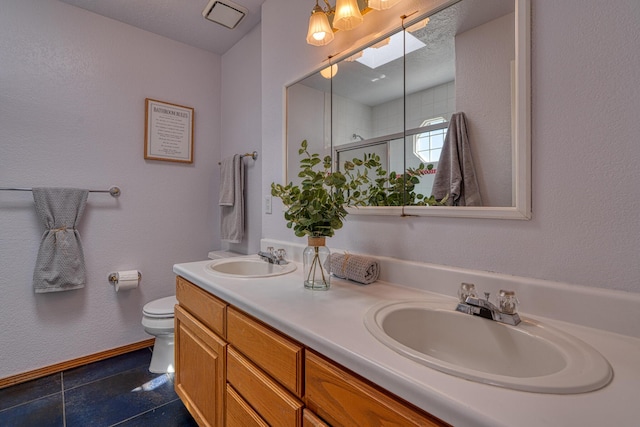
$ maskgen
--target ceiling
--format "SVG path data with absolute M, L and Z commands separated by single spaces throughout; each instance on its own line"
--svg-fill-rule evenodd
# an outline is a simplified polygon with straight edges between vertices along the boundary
M 236 28 L 232 30 L 208 20 L 202 16 L 202 11 L 208 5 L 208 0 L 110 0 L 106 1 L 92 0 L 59 0 L 64 2 L 98 14 L 186 44 L 212 52 L 219 55 L 223 54 L 260 22 L 261 16 L 261 5 L 266 0 L 233 0 L 233 2 L 248 9 L 248 13 Z

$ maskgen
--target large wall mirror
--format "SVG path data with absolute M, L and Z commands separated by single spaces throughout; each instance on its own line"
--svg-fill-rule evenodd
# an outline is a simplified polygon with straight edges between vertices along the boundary
M 287 87 L 287 180 L 297 182 L 298 149 L 302 140 L 308 141 L 310 151 L 331 156 L 336 171 L 348 160 L 374 154 L 387 175 L 411 180 L 401 196 L 372 200 L 367 207 L 350 208 L 350 213 L 376 215 L 401 215 L 529 219 L 531 210 L 530 125 L 529 0 L 462 0 L 448 2 L 443 7 L 407 18 L 397 30 L 378 38 L 372 43 L 345 53 L 317 72 Z M 440 201 L 446 193 L 445 202 L 433 206 L 425 205 L 424 200 L 432 195 Z

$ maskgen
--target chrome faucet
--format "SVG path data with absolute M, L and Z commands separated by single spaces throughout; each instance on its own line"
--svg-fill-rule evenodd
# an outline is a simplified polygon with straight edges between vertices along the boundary
M 521 320 L 518 314 L 515 310 L 518 302 L 513 291 L 509 291 L 501 290 L 499 297 L 499 308 L 489 301 L 490 293 L 484 291 L 485 299 L 478 298 L 475 294 L 475 285 L 467 283 L 462 283 L 459 293 L 460 301 L 456 308 L 456 311 L 485 318 L 514 326 L 519 324 Z
M 263 260 L 271 264 L 284 265 L 289 263 L 285 258 L 287 252 L 283 249 L 278 249 L 276 250 L 272 247 L 268 247 L 266 252 L 262 251 L 258 252 L 258 256 Z

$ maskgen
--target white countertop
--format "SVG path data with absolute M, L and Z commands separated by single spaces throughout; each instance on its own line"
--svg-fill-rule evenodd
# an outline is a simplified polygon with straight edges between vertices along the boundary
M 239 308 L 428 412 L 457 427 L 472 426 L 496 427 L 501 426 L 638 426 L 637 408 L 640 403 L 640 339 L 615 333 L 521 313 L 522 318 L 530 318 L 549 324 L 586 342 L 600 352 L 614 368 L 614 378 L 608 386 L 593 392 L 570 395 L 541 394 L 517 391 L 469 381 L 437 371 L 412 361 L 389 349 L 370 334 L 363 324 L 364 315 L 370 307 L 383 301 L 414 299 L 431 299 L 456 304 L 455 298 L 422 290 L 379 281 L 366 286 L 332 278 L 330 291 L 307 291 L 302 284 L 302 265 L 294 272 L 287 275 L 256 279 L 234 279 L 215 276 L 204 269 L 210 260 L 175 265 L 173 271 L 211 293 Z

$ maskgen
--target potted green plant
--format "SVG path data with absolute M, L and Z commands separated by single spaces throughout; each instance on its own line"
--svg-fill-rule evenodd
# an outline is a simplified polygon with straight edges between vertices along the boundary
M 331 171 L 332 158 L 328 156 L 321 159 L 319 154 L 308 152 L 308 142 L 304 139 L 298 152 L 301 157 L 298 177 L 303 179 L 299 185 L 295 185 L 291 182 L 285 186 L 275 183 L 271 183 L 271 195 L 281 199 L 286 208 L 284 215 L 287 227 L 292 229 L 297 237 L 307 236 L 308 244 L 303 253 L 305 287 L 316 290 L 327 290 L 330 285 L 330 278 L 325 266 L 325 260 L 331 254 L 326 245 L 326 237 L 332 237 L 338 229 L 342 228 L 347 212 L 345 206 L 390 206 L 408 204 L 436 205 L 441 203 L 414 192 L 415 185 L 419 182 L 419 176 L 430 167 L 422 164 L 416 169 L 408 169 L 404 174 L 388 173 L 382 168 L 379 155 L 366 153 L 363 158 L 345 162 L 341 171 Z
M 307 140 L 303 140 L 299 149 L 300 161 L 300 171 L 297 175 L 303 180 L 298 186 L 290 182 L 287 186 L 271 183 L 271 195 L 281 199 L 286 208 L 284 215 L 288 228 L 292 228 L 296 236 L 301 237 L 308 236 L 308 246 L 303 253 L 304 274 L 305 278 L 304 284 L 306 288 L 317 290 L 327 290 L 330 285 L 330 278 L 325 266 L 325 262 L 330 253 L 326 246 L 326 237 L 334 236 L 335 230 L 341 229 L 347 213 L 345 206 L 345 192 L 347 181 L 344 175 L 339 172 L 331 172 L 331 157 L 327 156 L 322 160 L 317 153 L 309 154 Z

